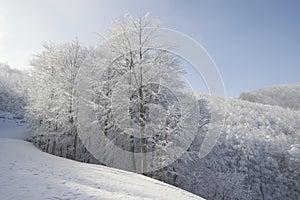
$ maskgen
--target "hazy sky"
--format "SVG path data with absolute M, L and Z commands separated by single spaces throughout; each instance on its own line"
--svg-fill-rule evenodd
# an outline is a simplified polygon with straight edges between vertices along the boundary
M 173 29 L 184 33 L 195 39 L 206 49 L 217 65 L 223 78 L 227 92 L 229 96 L 236 96 L 241 92 L 276 84 L 283 84 L 300 83 L 300 1 L 296 0 L 225 0 L 221 1 L 183 0 L 110 0 L 106 1 L 94 0 L 0 0 L 0 62 L 6 62 L 12 66 L 18 67 L 27 66 L 33 54 L 41 50 L 41 44 L 48 41 L 57 42 L 69 41 L 77 37 L 85 45 L 93 45 L 97 43 L 96 31 L 105 34 L 106 28 L 111 26 L 111 19 L 118 17 L 127 12 L 135 16 L 141 15 L 149 11 L 151 17 L 160 19 L 163 27 Z

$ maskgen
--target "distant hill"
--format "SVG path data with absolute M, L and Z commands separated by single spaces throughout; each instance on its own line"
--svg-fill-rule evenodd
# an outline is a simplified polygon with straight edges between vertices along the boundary
M 296 110 L 300 110 L 300 84 L 298 85 L 281 85 L 263 88 L 258 90 L 242 93 L 239 98 L 242 100 L 245 100 L 250 102 L 283 107 L 292 109 Z

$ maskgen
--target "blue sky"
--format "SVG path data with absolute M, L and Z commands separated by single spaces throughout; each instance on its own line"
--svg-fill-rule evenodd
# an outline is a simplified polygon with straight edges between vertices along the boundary
M 127 12 L 135 16 L 141 15 L 149 11 L 151 17 L 160 19 L 163 27 L 173 29 L 184 33 L 195 39 L 206 49 L 217 65 L 222 75 L 228 96 L 236 96 L 241 92 L 277 84 L 300 84 L 300 1 L 294 0 L 250 0 L 231 0 L 215 1 L 191 0 L 187 1 L 181 0 L 151 0 L 146 1 L 130 0 L 111 0 L 107 1 L 85 0 L 51 0 L 37 1 L 31 0 L 0 0 L 0 62 L 7 62 L 12 66 L 27 66 L 33 54 L 42 50 L 41 44 L 48 41 L 59 42 L 69 41 L 77 37 L 84 45 L 92 45 L 97 43 L 95 32 L 105 33 L 106 28 L 111 27 L 111 19 L 118 17 Z

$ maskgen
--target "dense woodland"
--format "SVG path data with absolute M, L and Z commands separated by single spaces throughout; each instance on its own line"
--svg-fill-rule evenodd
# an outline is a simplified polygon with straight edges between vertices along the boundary
M 44 50 L 32 58 L 30 70 L 24 71 L 13 69 L 2 63 L 0 67 L 0 112 L 10 112 L 20 119 L 24 117 L 34 133 L 33 140 L 36 146 L 47 152 L 60 156 L 80 161 L 105 165 L 141 173 L 179 187 L 208 199 L 300 199 L 300 126 L 299 95 L 294 91 L 299 91 L 300 85 L 270 88 L 263 92 L 243 93 L 240 98 L 224 98 L 200 94 L 196 96 L 182 92 L 180 88 L 185 86 L 180 77 L 184 71 L 177 57 L 159 47 L 151 47 L 151 39 L 154 29 L 150 30 L 146 27 L 159 27 L 159 23 L 145 16 L 137 19 L 128 16 L 115 21 L 115 26 L 109 31 L 113 39 L 99 47 L 83 47 L 78 40 L 59 44 L 44 44 Z M 197 118 L 195 128 L 186 128 L 192 132 L 196 128 L 197 133 L 191 144 L 176 161 L 168 160 L 173 145 L 185 144 L 189 137 L 189 131 L 182 133 L 177 122 L 181 117 L 178 113 L 178 105 L 174 93 L 182 96 L 181 104 L 187 113 L 196 109 L 189 103 L 197 102 L 197 115 L 189 116 Z M 78 131 L 83 129 L 97 135 L 100 131 L 117 146 L 131 154 L 130 160 L 124 161 L 106 147 L 104 142 L 95 137 L 96 145 L 86 145 L 86 137 L 82 137 Z M 214 149 L 204 158 L 199 157 L 199 149 L 206 135 L 216 127 L 221 127 L 225 117 L 225 123 Z M 80 121 L 80 103 L 84 102 L 87 109 L 92 107 L 90 114 L 96 116 L 95 124 L 89 122 L 82 128 Z M 128 91 L 130 95 L 129 107 L 121 100 L 112 106 L 113 91 L 122 94 Z M 80 92 L 76 86 L 82 80 L 79 78 L 86 78 L 86 86 L 92 95 L 87 95 L 84 101 L 80 98 Z M 128 127 L 134 131 L 128 135 L 121 127 L 126 111 L 130 118 Z M 168 89 L 151 83 L 154 81 L 149 78 L 154 76 L 164 83 L 168 82 Z M 154 152 L 150 160 L 146 157 L 135 157 L 138 153 Z M 225 115 L 220 114 L 219 120 L 210 118 L 212 114 L 224 113 L 224 103 L 227 109 Z M 156 118 L 153 123 L 163 126 L 159 128 L 145 125 L 149 120 Z M 146 137 L 148 129 L 158 131 L 153 137 Z M 88 68 L 87 73 L 79 70 L 84 66 Z M 156 106 L 153 112 L 149 108 L 149 104 Z M 150 165 L 158 170 L 148 171 Z M 167 123 L 161 123 L 162 118 L 166 118 Z M 114 118 L 116 113 L 120 114 L 119 119 Z M 140 70 L 145 70 L 142 78 Z M 122 75 L 122 84 L 118 83 Z M 96 147 L 98 155 L 94 154 Z M 281 93 L 285 96 L 276 95 Z

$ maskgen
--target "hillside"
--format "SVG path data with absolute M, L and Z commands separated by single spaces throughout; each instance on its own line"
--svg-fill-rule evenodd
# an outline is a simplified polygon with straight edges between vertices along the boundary
M 202 120 L 207 124 L 198 130 L 197 134 L 189 149 L 176 161 L 163 169 L 163 171 L 157 171 L 147 174 L 151 177 L 158 179 L 162 178 L 165 182 L 196 194 L 207 199 L 294 199 L 296 200 L 300 198 L 300 193 L 298 189 L 300 186 L 300 153 L 300 115 L 299 111 L 284 108 L 277 106 L 259 104 L 232 98 L 223 99 L 218 97 L 200 96 L 199 102 L 200 104 Z M 43 150 L 60 156 L 62 148 L 64 153 L 68 151 L 68 146 L 72 146 L 72 139 L 65 135 L 38 135 L 36 143 L 41 142 L 40 146 Z M 209 154 L 203 158 L 199 158 L 199 151 L 205 137 L 216 135 L 216 144 Z M 226 119 L 223 127 L 218 138 L 219 129 L 224 119 Z M 86 156 L 85 151 L 77 151 L 79 156 Z M 224 105 L 226 104 L 227 113 L 224 116 Z M 109 167 L 119 167 L 113 164 L 107 163 Z M 123 140 L 115 145 L 125 145 Z M 115 157 L 109 157 L 110 161 L 114 161 Z M 59 141 L 67 141 L 67 143 L 57 143 Z M 62 140 L 62 136 L 67 138 Z
M 299 193 L 300 182 L 300 112 L 280 107 L 253 103 L 233 98 L 224 99 L 217 97 L 208 97 L 206 96 L 201 98 L 206 101 L 207 106 L 205 106 L 209 112 L 207 116 L 209 122 L 206 129 L 199 130 L 197 135 L 190 148 L 177 162 L 168 167 L 166 171 L 170 171 L 170 174 L 176 174 L 176 179 L 168 178 L 168 183 L 178 186 L 208 199 L 300 199 L 300 191 Z M 203 142 L 203 138 L 213 134 L 216 132 L 209 132 L 209 127 L 218 127 L 223 118 L 220 111 L 225 103 L 227 111 L 223 128 L 216 144 L 210 153 L 202 159 L 198 157 L 199 148 Z M 219 114 L 219 118 L 211 119 L 210 115 L 214 113 Z
M 6 138 L 1 138 L 4 134 L 7 137 L 16 130 L 20 130 L 16 123 L 14 127 L 10 121 L 5 130 L 3 127 L 4 123 L 0 123 L 0 200 L 21 199 L 27 200 L 44 199 L 119 199 L 138 200 L 143 199 L 147 200 L 160 199 L 170 199 L 174 200 L 193 199 L 197 199 L 201 200 L 202 198 L 180 189 L 144 176 L 98 165 L 87 164 L 74 161 L 54 156 L 43 152 L 34 147 L 31 143 L 19 140 Z M 18 132 L 20 139 L 24 132 Z M 15 133 L 12 137 L 16 137 Z
M 300 85 L 279 85 L 277 86 L 268 87 L 248 92 L 242 93 L 239 98 L 246 101 L 264 104 L 270 105 L 279 106 L 296 110 L 300 110 Z
M 237 199 L 241 200 L 256 199 L 300 199 L 300 108 L 300 92 L 299 85 L 287 85 L 283 86 L 275 86 L 241 94 L 240 98 L 222 98 L 213 96 L 199 95 L 198 99 L 199 107 L 199 117 L 194 117 L 198 123 L 199 128 L 191 145 L 183 151 L 184 154 L 173 162 L 158 170 L 149 172 L 147 176 L 160 180 L 198 195 L 207 199 Z M 115 182 L 109 178 L 115 175 L 96 173 L 107 168 L 101 166 L 82 164 L 44 154 L 29 144 L 6 139 L 2 139 L 0 150 L 1 171 L 0 186 L 0 199 L 19 199 L 23 194 L 25 199 L 31 199 L 43 195 L 50 198 L 64 196 L 68 199 L 94 199 L 93 194 L 106 197 L 131 199 L 148 197 L 154 198 L 173 197 L 169 192 L 156 194 L 150 185 L 143 185 L 145 189 L 139 188 L 131 190 L 122 177 L 118 177 L 121 182 Z M 33 142 L 42 150 L 51 154 L 79 161 L 97 164 L 102 163 L 109 167 L 123 169 L 131 160 L 121 160 L 119 155 L 110 149 L 106 149 L 106 144 L 92 137 L 92 146 L 101 153 L 90 151 L 87 144 L 78 136 L 76 131 L 79 126 L 71 120 L 73 115 L 66 115 L 68 99 L 62 91 L 56 94 L 57 99 L 45 98 L 54 91 L 40 88 L 39 92 L 32 96 L 33 107 L 27 106 L 26 120 L 31 126 L 34 135 Z M 26 139 L 30 136 L 24 136 L 24 121 L 19 113 L 23 113 L 25 102 L 17 96 L 17 86 L 13 92 L 8 81 L 0 81 L 3 86 L 0 92 L 0 136 L 8 138 Z M 119 130 L 113 119 L 103 111 L 102 118 L 98 118 L 98 123 L 87 123 L 88 129 L 96 133 L 105 130 L 109 140 L 115 145 L 127 151 L 133 143 L 137 151 L 141 144 L 138 138 L 133 140 L 125 134 L 120 134 Z M 125 172 L 121 172 L 127 176 L 131 186 L 134 178 L 138 182 L 146 177 Z M 207 144 L 208 154 L 203 158 L 198 156 L 206 141 L 214 146 L 211 150 Z M 165 150 L 161 142 L 168 141 L 161 137 L 157 137 L 155 141 L 158 148 Z M 182 144 L 186 138 L 182 137 L 173 141 L 168 137 L 169 144 Z M 34 193 L 26 193 L 23 185 L 29 185 L 29 189 L 39 187 Z M 66 176 L 69 181 L 67 187 L 60 183 L 61 178 Z M 118 185 L 117 189 L 107 188 L 107 184 Z M 106 188 L 103 194 L 94 188 Z M 119 174 L 119 170 L 112 169 L 112 174 Z M 25 165 L 15 165 L 18 160 Z M 182 104 L 186 108 L 190 108 L 190 104 Z M 83 116 L 95 116 L 93 112 Z M 168 158 L 169 154 L 165 154 L 164 160 Z M 117 194 L 107 193 L 115 190 Z M 22 177 L 24 172 L 29 177 Z M 96 174 L 93 179 L 90 173 Z M 122 193 L 129 194 L 126 198 Z M 58 88 L 55 82 L 54 88 Z M 154 188 L 160 191 L 162 188 Z

